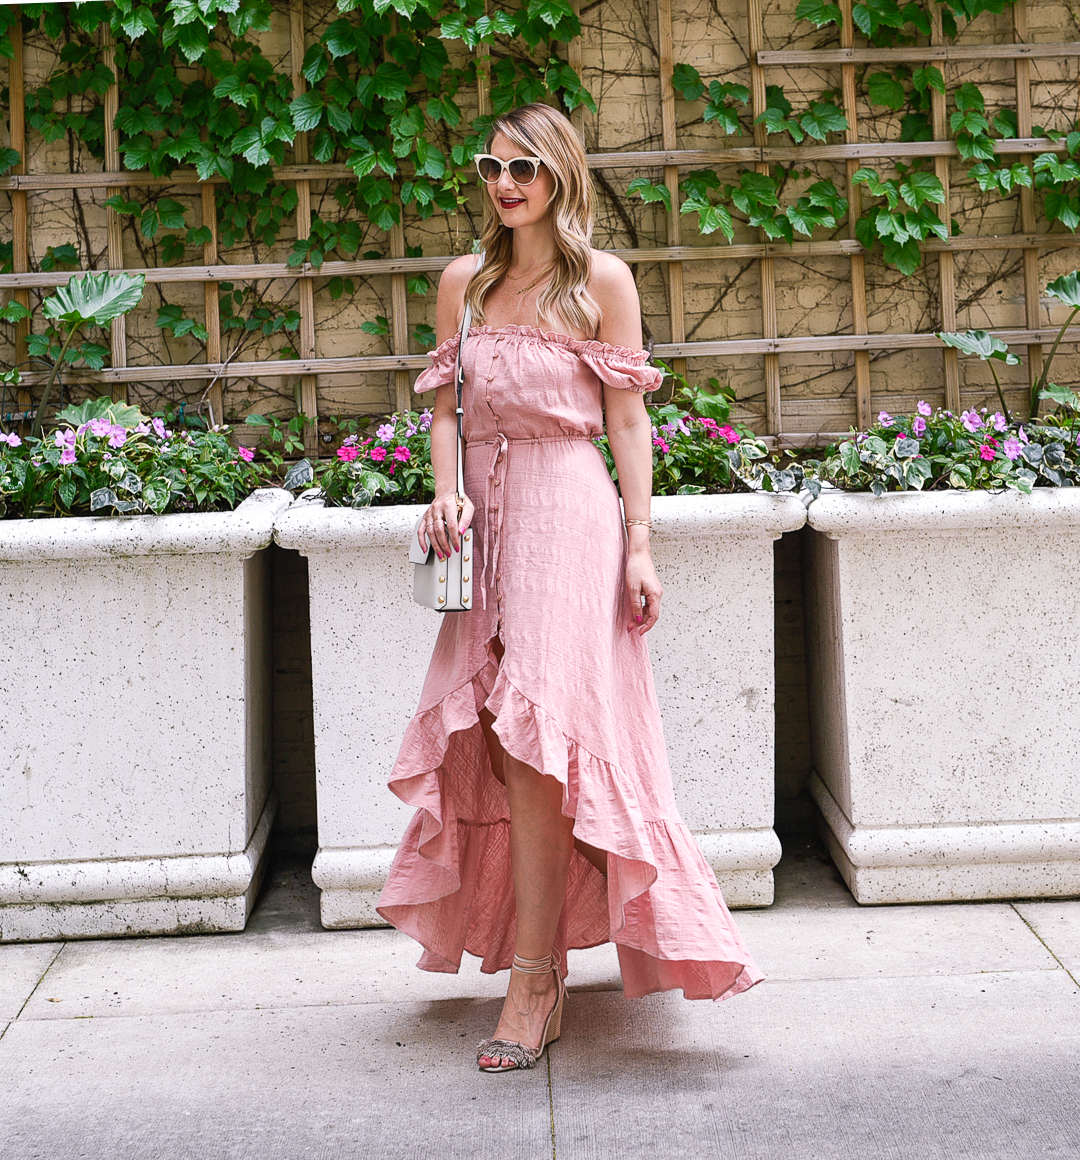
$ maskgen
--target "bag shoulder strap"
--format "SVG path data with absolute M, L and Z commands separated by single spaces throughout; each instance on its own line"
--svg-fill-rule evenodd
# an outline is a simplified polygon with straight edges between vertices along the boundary
M 463 467 L 464 451 L 463 424 L 463 396 L 464 374 L 462 363 L 462 351 L 470 329 L 472 314 L 470 304 L 466 298 L 457 352 L 455 373 L 456 389 L 457 442 L 456 451 L 456 489 L 458 498 L 465 496 Z M 484 254 L 481 250 L 473 275 L 481 269 L 484 261 Z

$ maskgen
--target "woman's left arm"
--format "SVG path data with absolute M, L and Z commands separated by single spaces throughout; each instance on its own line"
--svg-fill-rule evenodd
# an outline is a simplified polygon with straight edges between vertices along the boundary
M 653 463 L 651 425 L 642 395 L 627 390 L 604 385 L 605 425 L 619 480 L 625 520 L 650 520 Z M 595 255 L 595 296 L 605 314 L 599 337 L 602 341 L 636 350 L 642 347 L 640 303 L 632 273 L 627 265 L 613 255 Z M 632 522 L 626 529 L 628 546 L 626 566 L 626 582 L 634 617 L 627 630 L 643 635 L 658 621 L 662 591 L 652 560 L 649 526 Z

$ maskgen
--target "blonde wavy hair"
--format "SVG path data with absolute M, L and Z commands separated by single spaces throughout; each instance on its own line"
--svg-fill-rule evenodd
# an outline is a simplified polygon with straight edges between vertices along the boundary
M 556 253 L 554 274 L 537 301 L 537 317 L 554 329 L 565 323 L 591 336 L 596 333 L 603 313 L 586 288 L 591 272 L 591 236 L 596 195 L 583 143 L 568 118 L 544 103 L 531 103 L 498 116 L 492 121 L 483 150 L 490 153 L 495 137 L 500 133 L 520 147 L 524 155 L 542 157 L 555 182 L 550 203 Z M 483 302 L 489 290 L 507 273 L 511 261 L 513 229 L 503 225 L 491 199 L 485 192 L 480 247 L 485 253 L 484 266 L 469 282 L 465 295 L 477 324 L 485 321 Z

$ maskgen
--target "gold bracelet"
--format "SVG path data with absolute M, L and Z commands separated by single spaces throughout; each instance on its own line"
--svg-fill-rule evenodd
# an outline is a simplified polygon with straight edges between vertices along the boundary
M 628 527 L 634 525 L 638 525 L 645 526 L 651 529 L 652 527 L 652 520 L 632 519 L 628 519 L 623 522 Z

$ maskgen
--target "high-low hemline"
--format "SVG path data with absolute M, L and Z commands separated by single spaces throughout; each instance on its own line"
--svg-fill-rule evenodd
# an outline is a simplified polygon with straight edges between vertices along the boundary
M 494 728 L 506 752 L 563 785 L 563 814 L 575 819 L 574 836 L 608 854 L 607 878 L 575 851 L 556 943 L 566 969 L 566 951 L 615 942 L 627 999 L 679 988 L 687 999 L 733 997 L 764 978 L 745 952 L 712 873 L 687 827 L 678 819 L 644 817 L 617 766 L 589 752 L 560 727 L 554 717 L 514 685 L 491 654 L 479 670 L 435 704 L 418 713 L 407 730 L 390 789 L 415 809 L 376 911 L 426 948 L 417 966 L 424 970 L 457 973 L 463 952 L 482 959 L 480 971 L 491 974 L 510 967 L 513 954 L 513 891 L 509 870 L 509 816 L 463 817 L 440 776 L 454 747 L 473 733 L 473 754 L 485 762 L 488 796 L 506 796 L 487 764 L 479 714 L 484 707 L 494 714 Z M 682 902 L 677 921 L 669 923 L 649 895 L 663 877 L 664 894 L 676 889 Z M 581 810 L 582 800 L 600 797 L 619 823 L 614 834 L 590 821 L 597 811 Z M 410 767 L 408 752 L 429 754 L 427 768 Z M 697 921 L 688 921 L 684 905 L 692 892 Z M 500 863 L 505 873 L 493 876 L 491 862 Z

